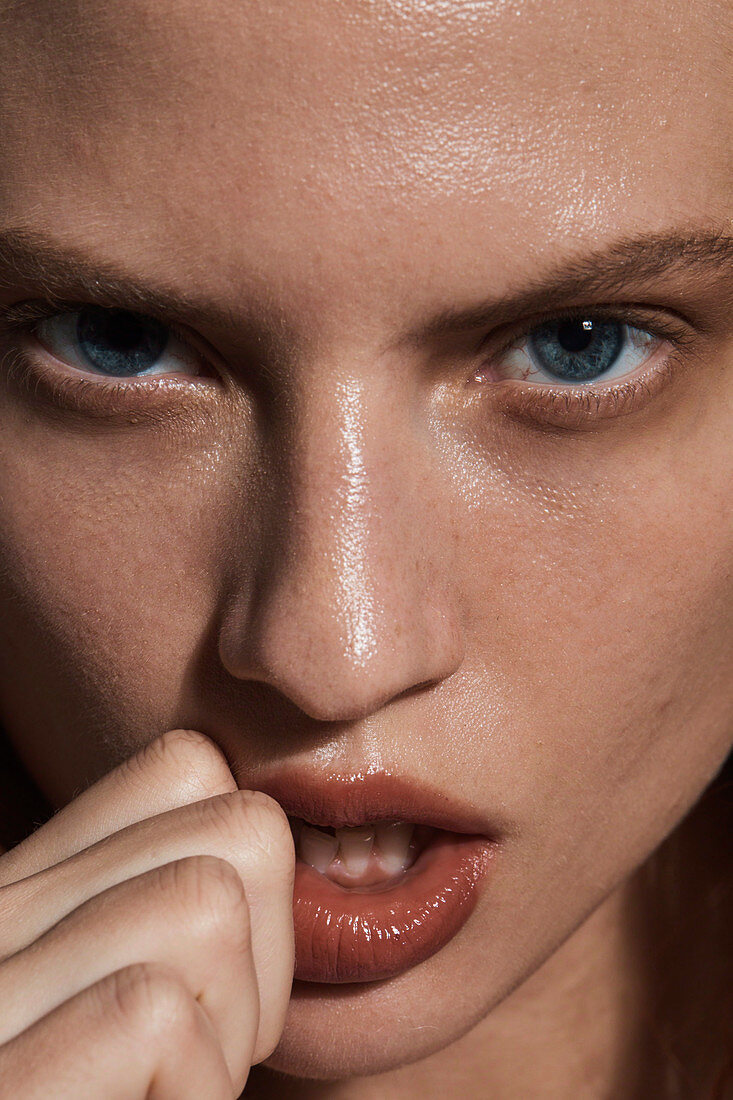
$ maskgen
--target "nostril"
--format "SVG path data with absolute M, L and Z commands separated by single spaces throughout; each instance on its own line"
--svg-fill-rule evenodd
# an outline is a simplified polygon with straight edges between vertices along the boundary
M 433 679 L 426 679 L 407 687 L 394 698 L 398 699 L 405 698 L 414 694 L 418 694 L 433 687 L 438 681 Z
M 396 654 L 387 647 L 365 665 L 356 665 L 331 642 L 307 637 L 306 630 L 298 640 L 284 631 L 276 637 L 268 638 L 269 645 L 249 648 L 247 662 L 221 661 L 235 679 L 267 685 L 311 720 L 330 724 L 361 721 L 395 701 L 428 691 L 446 677 L 440 674 L 435 677 L 418 676 L 410 682 L 418 664 L 431 662 L 420 653 L 417 644 L 411 652 Z M 455 671 L 448 667 L 447 675 Z

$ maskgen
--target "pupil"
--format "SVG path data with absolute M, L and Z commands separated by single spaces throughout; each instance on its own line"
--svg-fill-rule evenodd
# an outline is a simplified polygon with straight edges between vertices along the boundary
M 121 350 L 128 351 L 134 348 L 140 341 L 142 334 L 142 328 L 138 320 L 131 315 L 121 315 L 117 314 L 110 317 L 105 333 L 106 341 Z
M 562 321 L 558 327 L 557 338 L 563 349 L 569 352 L 578 352 L 586 350 L 594 339 L 594 327 L 592 322 L 570 321 Z
M 166 347 L 168 340 L 168 329 L 155 319 L 129 311 L 109 309 L 89 305 L 80 311 L 77 322 L 77 338 L 84 356 L 95 370 L 107 374 L 126 378 L 144 372 L 154 365 Z

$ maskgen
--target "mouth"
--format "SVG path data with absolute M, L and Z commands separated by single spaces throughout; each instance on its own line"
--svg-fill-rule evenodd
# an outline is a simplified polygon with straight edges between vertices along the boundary
M 377 773 L 323 778 L 317 783 L 295 776 L 259 786 L 283 805 L 289 819 L 297 854 L 293 904 L 297 981 L 316 983 L 362 983 L 395 977 L 437 953 L 459 932 L 475 907 L 498 846 L 497 831 L 438 794 L 419 789 L 394 775 Z

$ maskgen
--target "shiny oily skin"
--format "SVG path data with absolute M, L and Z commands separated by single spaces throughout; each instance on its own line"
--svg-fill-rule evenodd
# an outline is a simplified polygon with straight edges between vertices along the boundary
M 202 377 L 103 390 L 97 379 L 53 398 L 47 383 L 65 368 L 28 346 L 37 374 L 24 388 L 16 371 L 0 376 L 0 599 L 0 720 L 38 785 L 56 806 L 158 732 L 177 726 L 200 728 L 224 747 L 240 785 L 254 788 L 275 762 L 342 774 L 383 768 L 466 799 L 502 831 L 499 870 L 464 930 L 434 958 L 400 977 L 351 996 L 294 997 L 282 1043 L 270 1063 L 293 1074 L 333 1077 L 390 1069 L 442 1049 L 471 1027 L 491 1051 L 493 1009 L 541 965 L 657 846 L 704 790 L 729 751 L 731 721 L 730 428 L 733 360 L 724 269 L 677 268 L 578 306 L 625 304 L 687 317 L 689 338 L 665 384 L 622 415 L 548 422 L 535 389 L 521 416 L 510 415 L 508 389 L 471 381 L 484 362 L 476 350 L 485 333 L 413 338 L 424 317 L 521 292 L 553 269 L 637 234 L 720 230 L 730 213 L 722 5 L 619 6 L 597 0 L 579 16 L 571 4 L 207 4 L 137 1 L 124 8 L 82 0 L 74 5 L 0 3 L 0 231 L 25 224 L 76 252 L 189 302 L 175 317 L 215 366 Z M 1 270 L 0 306 L 44 296 L 34 272 Z M 67 283 L 61 297 L 87 301 L 95 288 Z M 0 327 L 4 361 L 13 339 Z

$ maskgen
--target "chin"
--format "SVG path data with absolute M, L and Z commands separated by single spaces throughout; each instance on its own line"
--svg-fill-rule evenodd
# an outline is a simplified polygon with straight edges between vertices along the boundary
M 501 994 L 490 989 L 489 975 L 481 971 L 480 935 L 467 928 L 438 954 L 401 975 L 381 981 L 329 985 L 295 981 L 286 1022 L 278 1047 L 264 1064 L 270 1069 L 298 1078 L 337 1080 L 383 1073 L 429 1057 L 461 1037 L 484 1017 Z

